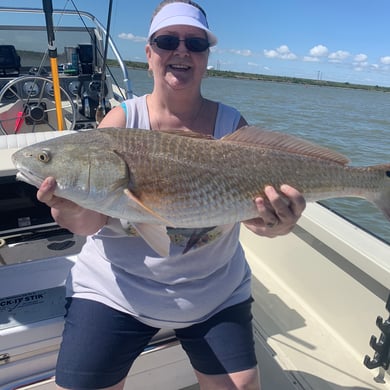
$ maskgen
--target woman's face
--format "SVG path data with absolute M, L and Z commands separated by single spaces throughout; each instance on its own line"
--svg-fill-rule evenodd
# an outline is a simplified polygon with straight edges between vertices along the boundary
M 150 70 L 153 72 L 155 83 L 161 83 L 175 90 L 181 90 L 187 88 L 200 88 L 201 81 L 207 69 L 209 49 L 201 52 L 194 52 L 187 49 L 183 40 L 191 37 L 208 38 L 204 30 L 190 26 L 178 25 L 160 29 L 154 34 L 153 38 L 163 35 L 177 36 L 180 40 L 179 46 L 174 50 L 165 50 L 158 47 L 155 42 L 146 46 L 146 53 Z

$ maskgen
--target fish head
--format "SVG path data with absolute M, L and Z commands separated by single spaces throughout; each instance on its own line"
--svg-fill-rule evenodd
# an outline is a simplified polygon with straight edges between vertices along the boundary
M 122 192 L 127 185 L 129 176 L 127 166 L 123 159 L 113 150 L 92 140 L 82 136 L 78 137 L 78 133 L 59 137 L 38 143 L 22 148 L 12 155 L 13 162 L 18 171 L 17 179 L 33 185 L 38 188 L 48 176 L 54 177 L 57 183 L 55 194 L 59 196 L 73 201 L 85 207 L 108 198 L 106 194 L 112 194 L 116 192 Z

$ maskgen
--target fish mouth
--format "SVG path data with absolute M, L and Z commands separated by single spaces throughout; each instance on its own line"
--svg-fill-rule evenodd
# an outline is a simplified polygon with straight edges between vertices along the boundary
M 39 188 L 42 183 L 44 180 L 44 178 L 38 176 L 27 170 L 23 170 L 19 168 L 19 172 L 17 172 L 16 177 L 17 180 L 25 182 Z

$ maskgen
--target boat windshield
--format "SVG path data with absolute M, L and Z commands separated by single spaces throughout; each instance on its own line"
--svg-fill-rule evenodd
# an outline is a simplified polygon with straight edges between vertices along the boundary
M 14 8 L 0 7 L 0 77 L 5 77 L 9 75 L 22 75 L 37 72 L 32 68 L 43 67 L 42 74 L 49 72 L 50 61 L 48 57 L 48 40 L 43 10 L 32 8 Z M 72 10 L 53 10 L 53 19 L 55 38 L 55 42 L 57 49 L 57 61 L 60 75 L 73 75 L 100 72 L 103 64 L 104 46 L 106 38 L 106 31 L 102 24 L 90 13 Z M 107 55 L 118 62 L 123 78 L 118 83 L 124 91 L 125 97 L 130 98 L 132 94 L 127 69 L 113 40 L 109 38 Z
M 39 71 L 33 68 L 40 67 L 39 72 L 47 75 L 50 71 L 50 60 L 48 54 L 47 33 L 44 27 L 36 26 L 6 26 L 2 25 L 0 28 L 0 75 L 5 76 L 18 73 L 22 75 L 27 74 L 33 74 Z M 93 66 L 98 69 L 102 66 L 102 48 L 97 39 L 94 29 L 90 28 L 86 29 L 82 29 L 75 27 L 69 27 L 63 28 L 59 27 L 56 31 L 57 60 L 60 74 L 77 74 L 84 69 L 79 69 L 79 66 Z M 80 50 L 83 57 L 79 64 L 77 54 L 80 58 Z
M 48 34 L 42 9 L 0 7 L 0 134 L 23 133 L 67 129 L 80 129 L 96 127 L 100 117 L 99 106 L 105 113 L 121 101 L 132 96 L 130 83 L 126 67 L 113 41 L 109 37 L 107 52 L 104 46 L 106 42 L 106 30 L 94 16 L 88 13 L 68 10 L 53 10 L 54 39 L 57 56 L 56 61 L 51 61 L 49 54 Z M 120 72 L 116 71 L 114 76 L 105 64 L 103 58 L 106 53 L 111 58 L 116 59 L 122 74 L 122 80 L 118 79 Z M 57 71 L 59 78 L 60 99 L 56 95 Z M 59 103 L 62 109 L 59 115 Z

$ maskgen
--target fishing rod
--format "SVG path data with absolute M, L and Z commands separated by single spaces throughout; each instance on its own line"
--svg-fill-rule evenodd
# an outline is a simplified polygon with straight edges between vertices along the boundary
M 101 75 L 101 84 L 99 98 L 99 102 L 98 106 L 96 110 L 95 119 L 98 125 L 104 117 L 106 113 L 105 97 L 104 94 L 105 90 L 106 70 L 108 50 L 110 31 L 112 7 L 113 0 L 109 0 L 109 5 L 106 32 L 104 51 Z
M 47 33 L 48 41 L 48 50 L 50 61 L 53 85 L 54 95 L 56 110 L 57 122 L 58 130 L 63 130 L 63 121 L 62 106 L 60 86 L 58 70 L 57 55 L 57 50 L 55 42 L 54 30 L 53 25 L 53 11 L 52 0 L 42 0 L 43 8 L 45 15 Z

